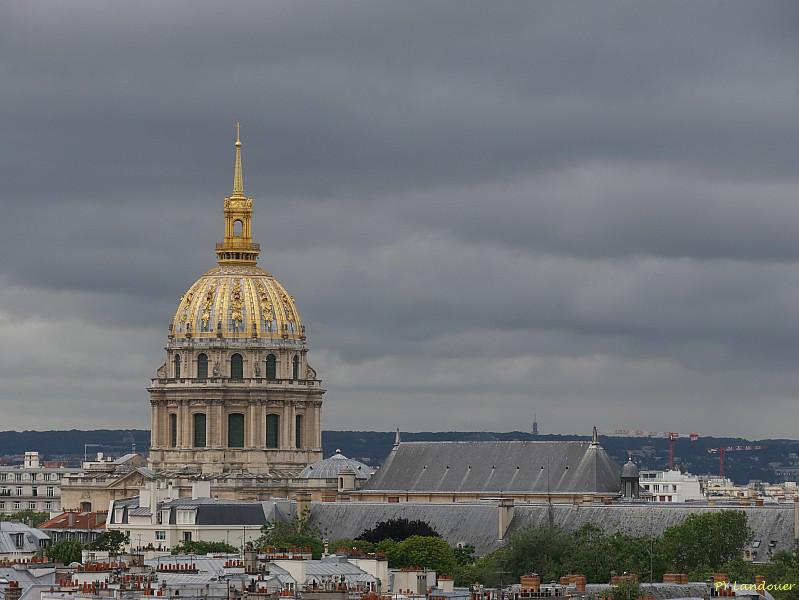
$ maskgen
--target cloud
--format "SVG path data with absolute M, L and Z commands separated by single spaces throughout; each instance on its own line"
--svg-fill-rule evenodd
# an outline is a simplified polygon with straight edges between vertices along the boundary
M 5 11 L 0 27 L 0 131 L 0 254 L 0 401 L 9 428 L 147 426 L 149 414 L 145 385 L 162 361 L 167 325 L 182 292 L 214 263 L 213 244 L 221 235 L 221 200 L 231 185 L 233 121 L 243 121 L 245 187 L 256 199 L 255 236 L 264 248 L 261 262 L 295 295 L 308 327 L 312 361 L 328 389 L 324 425 L 329 428 L 524 429 L 534 410 L 547 431 L 585 432 L 593 425 L 790 437 L 799 331 L 794 315 L 799 295 L 799 185 L 794 158 L 799 154 L 798 8 L 792 3 L 753 7 L 747 3 L 586 3 L 526 4 L 343 2 L 332 4 L 187 2 L 116 5 L 89 1 L 66 4 L 21 4 Z

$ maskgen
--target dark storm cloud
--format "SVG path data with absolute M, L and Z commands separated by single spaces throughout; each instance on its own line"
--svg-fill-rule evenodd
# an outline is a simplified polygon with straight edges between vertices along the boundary
M 213 265 L 212 245 L 221 232 L 221 198 L 230 189 L 232 121 L 243 121 L 245 186 L 256 198 L 255 232 L 264 249 L 262 262 L 295 295 L 309 328 L 313 361 L 327 385 L 326 427 L 515 428 L 536 409 L 551 429 L 574 431 L 598 424 L 789 436 L 799 337 L 795 308 L 799 295 L 799 186 L 796 167 L 799 150 L 799 10 L 795 3 L 591 2 L 521 3 L 135 3 L 74 2 L 18 4 L 0 14 L 0 202 L 0 349 L 3 405 L 18 415 L 8 427 L 147 424 L 146 382 L 161 361 L 166 327 L 179 297 L 197 276 Z M 41 413 L 62 414 L 42 424 Z

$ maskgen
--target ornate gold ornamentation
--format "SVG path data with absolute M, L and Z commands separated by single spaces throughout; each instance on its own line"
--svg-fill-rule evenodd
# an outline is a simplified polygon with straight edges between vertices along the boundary
M 216 287 L 216 283 L 211 283 L 206 293 L 203 306 L 203 310 L 201 316 L 201 321 L 204 329 L 207 329 L 211 316 L 211 310 L 213 305 Z
M 242 309 L 243 301 L 242 303 L 241 287 L 240 282 L 236 281 L 231 292 L 231 309 L 232 307 L 231 316 L 232 320 L 238 324 L 242 322 L 243 318 Z
M 283 292 L 281 296 L 287 321 L 292 323 L 295 321 L 294 312 L 291 303 L 293 301 L 293 297 L 290 297 L 287 293 Z
M 265 321 L 271 325 L 271 323 L 274 319 L 272 302 L 266 289 L 262 283 L 258 283 L 258 291 L 262 316 Z

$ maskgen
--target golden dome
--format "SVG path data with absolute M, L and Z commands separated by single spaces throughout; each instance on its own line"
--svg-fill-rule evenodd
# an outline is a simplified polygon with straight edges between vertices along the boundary
M 212 338 L 216 337 L 231 338 L 305 339 L 304 329 L 293 299 L 274 276 L 255 265 L 239 265 L 223 264 L 210 270 L 198 279 L 182 297 L 172 322 L 171 332 L 175 337 Z
M 174 337 L 197 338 L 252 338 L 305 340 L 305 331 L 292 298 L 274 276 L 257 266 L 256 262 L 260 251 L 260 246 L 252 241 L 251 228 L 253 199 L 246 196 L 244 192 L 239 123 L 236 130 L 233 194 L 224 200 L 225 233 L 223 242 L 215 244 L 219 266 L 212 269 L 199 278 L 182 297 L 170 327 L 170 335 Z

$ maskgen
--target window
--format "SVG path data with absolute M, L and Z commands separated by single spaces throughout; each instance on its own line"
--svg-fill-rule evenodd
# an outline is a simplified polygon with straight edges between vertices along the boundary
M 174 377 L 176 378 L 180 378 L 181 376 L 180 368 L 181 366 L 181 361 L 180 357 L 177 353 L 174 357 Z
M 52 486 L 48 486 L 46 490 L 46 495 L 49 497 L 54 497 L 54 487 Z
M 20 510 L 21 506 L 19 501 L 15 501 L 13 504 L 14 511 L 15 510 Z
M 276 374 L 276 358 L 274 354 L 269 354 L 266 359 L 266 380 L 273 380 L 277 379 Z
M 197 356 L 197 379 L 206 379 L 208 376 L 208 358 L 206 354 L 202 353 Z
M 196 413 L 193 415 L 194 435 L 194 447 L 198 448 L 202 448 L 206 447 L 206 413 Z
M 6 481 L 7 475 L 6 473 L 0 473 L 0 481 Z
M 5 502 L 0 502 L 0 510 L 5 510 Z
M 240 413 L 233 413 L 228 415 L 228 447 L 235 448 L 244 448 L 244 415 Z
M 18 496 L 22 496 L 23 494 L 23 489 L 21 486 L 17 486 L 16 489 L 16 495 Z
M 46 502 L 45 503 L 45 509 L 49 511 L 50 510 L 52 510 L 52 502 L 48 502 L 50 501 Z
M 18 481 L 22 481 L 23 477 L 21 473 L 16 473 L 15 476 L 15 480 Z
M 191 542 L 192 540 L 192 533 L 188 531 L 184 532 L 183 533 L 183 541 L 187 542 Z
M 156 541 L 165 541 L 166 539 L 166 532 L 162 530 L 156 530 L 155 533 L 155 537 Z
M 231 379 L 243 379 L 243 358 L 241 354 L 236 353 L 231 356 L 230 371 L 230 375 Z
M 302 415 L 295 415 L 295 448 L 302 448 L 303 438 L 302 440 L 303 426 L 303 419 Z
M 32 482 L 37 480 L 37 473 L 31 473 L 30 477 Z
M 276 414 L 268 414 L 266 417 L 266 448 L 279 448 L 279 416 Z
M 292 377 L 295 381 L 299 379 L 299 358 L 296 354 L 292 360 Z
M 34 510 L 36 509 L 36 503 L 34 502 L 29 502 L 28 507 L 29 509 Z
M 233 223 L 233 236 L 236 237 L 241 237 L 242 235 L 242 221 L 237 219 Z
M 177 415 L 174 413 L 169 413 L 169 443 L 170 447 L 177 447 Z
M 32 486 L 32 496 L 34 497 L 38 497 L 38 488 L 34 486 L 33 488 Z
M 91 512 L 92 510 L 92 503 L 87 501 L 84 501 L 80 503 L 80 508 L 81 512 Z

